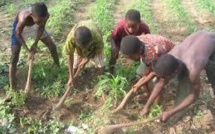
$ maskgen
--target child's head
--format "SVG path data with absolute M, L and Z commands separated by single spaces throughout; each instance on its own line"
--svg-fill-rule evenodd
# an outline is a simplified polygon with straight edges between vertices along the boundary
M 128 10 L 125 16 L 126 22 L 126 28 L 130 34 L 134 34 L 138 31 L 141 21 L 140 13 L 139 11 L 134 9 L 129 9 L 131 10 Z
M 81 26 L 76 29 L 74 34 L 75 42 L 77 45 L 78 46 L 81 48 L 85 48 L 89 45 L 92 40 L 92 36 L 91 32 L 88 28 L 84 26 Z
M 179 66 L 180 64 L 178 60 L 173 56 L 169 54 L 163 54 L 165 55 L 160 56 L 157 61 L 154 67 L 153 66 L 153 70 L 159 77 L 164 78 L 169 78 L 173 76 L 173 75 L 177 73 L 177 70 L 179 70 Z
M 31 8 L 32 16 L 33 19 L 35 23 L 39 25 L 43 25 L 46 21 L 48 19 L 49 15 L 47 8 L 47 6 L 43 3 L 37 3 L 33 4 Z
M 124 56 L 133 60 L 139 60 L 144 50 L 144 47 L 143 42 L 142 42 L 136 37 L 132 35 L 131 35 L 124 37 L 121 42 L 120 46 L 120 50 L 123 55 L 124 53 Z

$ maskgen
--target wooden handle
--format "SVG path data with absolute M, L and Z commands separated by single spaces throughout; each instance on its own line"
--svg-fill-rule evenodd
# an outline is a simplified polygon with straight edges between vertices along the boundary
M 73 85 L 69 85 L 71 86 L 68 86 L 66 91 L 63 96 L 62 96 L 60 100 L 53 109 L 56 110 L 54 109 L 59 109 L 63 104 L 66 98 L 69 94 L 71 91 L 71 87 L 72 89 Z M 74 78 L 75 79 L 81 70 L 83 68 L 79 67 L 75 73 Z
M 33 64 L 33 59 L 30 59 L 29 62 L 29 66 L 28 73 L 27 80 L 25 88 L 25 93 L 28 94 L 30 90 L 31 86 L 32 70 Z
M 155 117 L 147 119 L 140 121 L 133 122 L 129 123 L 124 123 L 113 125 L 111 126 L 115 127 L 113 126 L 120 128 L 133 126 L 138 125 L 145 124 L 156 120 L 160 118 L 160 116 L 156 116 L 158 117 Z
M 129 99 L 130 97 L 133 93 L 133 87 L 125 96 L 120 104 L 116 109 L 112 111 L 112 113 L 116 113 L 120 111 L 125 105 Z

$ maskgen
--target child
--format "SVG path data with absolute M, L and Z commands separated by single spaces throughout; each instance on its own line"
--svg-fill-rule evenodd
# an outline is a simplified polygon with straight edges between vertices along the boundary
M 143 82 L 145 86 L 146 85 L 146 89 L 148 92 L 144 94 L 144 98 L 149 96 L 149 93 L 148 86 L 149 85 L 145 84 L 144 79 L 149 75 L 152 70 L 152 68 L 156 62 L 159 56 L 160 57 L 162 55 L 167 53 L 175 46 L 171 41 L 164 37 L 157 35 L 146 34 L 145 36 L 144 34 L 139 36 L 134 36 L 130 35 L 123 38 L 121 42 L 121 45 L 120 50 L 125 57 L 135 60 L 141 61 L 140 67 L 137 70 L 138 75 L 139 75 L 142 77 L 133 87 L 134 92 L 138 92 L 137 91 L 143 84 Z M 151 77 L 149 80 L 152 79 Z
M 165 121 L 178 112 L 182 111 L 192 104 L 198 96 L 200 91 L 200 72 L 204 69 L 206 69 L 206 73 L 214 91 L 213 100 L 215 95 L 215 71 L 214 73 L 215 67 L 215 34 L 209 32 L 202 31 L 189 35 L 183 42 L 172 49 L 169 53 L 162 56 L 158 59 L 153 70 L 160 79 L 156 85 L 155 85 L 153 90 L 141 114 L 144 115 L 148 113 L 149 109 L 155 98 L 159 95 L 163 88 L 173 76 L 182 72 L 186 75 L 182 76 L 188 79 L 181 84 L 187 83 L 190 90 L 183 100 L 174 108 L 172 110 L 166 111 L 161 115 L 161 121 Z M 180 84 L 180 79 L 179 82 Z
M 86 21 L 84 21 L 80 22 L 74 26 L 68 35 L 66 42 L 63 49 L 63 53 L 67 55 L 68 55 L 68 63 L 69 75 L 69 79 L 67 84 L 68 86 L 73 84 L 74 75 L 77 73 L 78 68 L 82 69 L 91 58 L 92 60 L 98 68 L 103 68 L 104 64 L 103 60 L 104 58 L 103 45 L 104 47 L 102 36 L 100 31 L 98 27 L 90 20 Z
M 29 58 L 33 58 L 32 57 L 36 51 L 38 42 L 40 40 L 48 47 L 54 60 L 55 64 L 59 65 L 59 60 L 57 52 L 56 46 L 51 38 L 45 30 L 45 25 L 49 17 L 49 14 L 46 5 L 43 3 L 36 3 L 32 5 L 32 7 L 25 9 L 19 12 L 14 22 L 13 27 L 11 41 L 11 47 L 12 53 L 10 65 L 9 70 L 10 87 L 13 88 L 15 87 L 15 78 L 17 67 L 17 63 L 19 59 L 19 55 L 21 47 L 22 45 L 24 48 L 28 53 Z M 35 40 L 31 48 L 28 48 L 25 41 L 24 35 L 28 34 L 27 35 L 31 34 L 35 34 L 33 38 L 35 38 Z
M 125 16 L 125 19 L 121 20 L 117 25 L 112 33 L 111 38 L 111 47 L 112 51 L 111 58 L 109 62 L 110 67 L 110 71 L 112 74 L 114 70 L 114 66 L 118 57 L 120 48 L 120 43 L 123 37 L 127 36 L 128 35 L 135 35 L 135 36 L 143 34 L 150 34 L 150 32 L 149 28 L 145 22 L 141 21 L 140 13 L 139 11 L 134 9 L 129 9 L 131 10 L 128 10 Z

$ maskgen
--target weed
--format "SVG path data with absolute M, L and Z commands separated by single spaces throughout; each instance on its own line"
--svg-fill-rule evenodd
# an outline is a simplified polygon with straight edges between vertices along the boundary
M 25 104 L 26 96 L 26 95 L 23 90 L 19 91 L 16 91 L 12 89 L 9 89 L 7 86 L 6 90 L 7 88 L 7 96 L 8 94 L 11 99 L 11 103 L 16 106 L 19 107 L 24 105 Z
M 116 76 L 114 76 L 110 74 L 105 74 L 107 75 L 103 75 L 99 77 L 99 81 L 96 86 L 97 90 L 97 93 L 96 91 L 95 96 L 102 96 L 100 95 L 108 93 L 110 97 L 115 98 L 113 99 L 117 99 L 120 98 L 124 96 L 126 92 L 125 90 L 128 85 L 128 83 L 126 79 L 126 78 L 123 77 L 118 75 Z
M 12 110 L 9 105 L 5 104 L 4 104 L 2 99 L 0 99 L 0 133 L 2 132 L 11 134 L 15 132 L 16 130 L 15 126 L 14 126 L 13 122 L 15 118 L 14 114 L 10 111 Z
M 175 20 L 177 25 L 178 23 L 179 27 L 181 25 L 183 25 L 187 27 L 187 31 L 190 33 L 194 32 L 195 30 L 196 32 L 196 28 L 194 23 L 192 19 L 189 19 L 192 17 L 190 17 L 181 3 L 181 0 L 164 0 L 164 2 L 169 11 L 169 16 L 171 16 L 171 19 Z
M 199 110 L 198 110 L 195 116 L 198 120 L 199 119 L 203 118 L 204 114 L 203 111 Z
M 23 8 L 30 7 L 33 3 L 40 2 L 46 2 L 49 0 L 23 0 L 19 2 L 17 2 L 13 4 L 12 3 L 7 5 L 6 9 L 7 13 L 11 14 L 15 14 L 17 12 L 21 9 Z
M 20 118 L 20 123 L 21 129 L 22 127 L 24 131 L 23 132 L 24 134 L 41 133 L 45 133 L 43 134 L 48 133 L 57 134 L 61 131 L 64 126 L 60 123 L 52 120 L 48 121 L 50 122 L 44 123 L 40 120 L 29 118 Z
M 161 115 L 161 114 L 163 110 L 162 106 L 161 106 L 154 104 L 150 107 L 150 111 L 148 115 L 149 118 L 156 117 L 160 115 Z
M 195 4 L 199 7 L 203 9 L 205 9 L 212 13 L 214 17 L 215 15 L 215 8 L 214 1 L 212 0 L 195 0 Z

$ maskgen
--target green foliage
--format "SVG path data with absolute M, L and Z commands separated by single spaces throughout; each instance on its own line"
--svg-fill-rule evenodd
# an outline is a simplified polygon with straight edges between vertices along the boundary
M 20 123 L 21 129 L 22 127 L 24 131 L 22 132 L 25 134 L 43 134 L 47 133 L 58 134 L 63 127 L 64 127 L 61 123 L 51 120 L 49 122 L 45 123 L 40 120 L 29 118 L 22 118 L 20 119 Z
M 117 98 L 121 98 L 125 95 L 126 91 L 125 90 L 128 85 L 128 83 L 126 79 L 126 78 L 123 77 L 118 75 L 116 76 L 114 76 L 110 74 L 105 74 L 107 75 L 103 75 L 99 77 L 99 81 L 96 86 L 97 90 L 97 93 L 96 91 L 95 96 L 102 96 L 100 95 L 108 93 L 109 97 L 117 99 Z
M 198 110 L 195 116 L 198 120 L 199 119 L 203 118 L 204 114 L 202 110 Z
M 210 12 L 215 16 L 215 5 L 213 0 L 195 0 L 195 4 L 199 7 L 203 9 L 205 9 L 209 11 Z
M 196 29 L 195 25 L 193 21 L 189 15 L 188 14 L 186 10 L 183 6 L 181 2 L 181 0 L 164 0 L 165 5 L 168 9 L 169 10 L 168 13 L 172 20 L 173 19 L 175 18 L 176 24 L 181 25 L 183 25 L 187 27 L 187 31 L 190 33 L 194 32 Z
M 2 63 L 0 63 L 0 89 L 5 86 L 7 85 L 8 81 L 7 77 L 6 72 L 8 72 L 8 66 L 7 68 L 6 64 Z
M 56 37 L 59 36 L 60 33 L 64 31 L 62 30 L 66 28 L 65 27 L 71 28 L 71 24 L 74 24 L 72 23 L 73 15 L 72 17 L 74 10 L 75 12 L 75 7 L 76 5 L 70 0 L 59 0 L 61 1 L 56 1 L 55 5 L 51 6 L 49 9 L 50 15 L 51 15 L 46 25 L 49 30 L 50 28 L 52 32 L 53 31 Z
M 97 22 L 99 26 L 102 30 L 103 34 L 105 35 L 114 27 L 112 27 L 114 23 L 114 21 L 112 17 L 114 6 L 116 1 L 114 0 L 108 0 L 110 1 L 102 0 L 96 0 L 95 2 L 95 6 L 92 8 L 90 16 L 91 16 L 91 18 Z
M 118 75 L 126 78 L 129 83 L 130 86 L 132 79 L 133 81 L 136 75 L 136 70 L 140 63 L 138 62 L 133 62 L 127 66 L 121 65 L 117 65 L 118 68 L 117 69 L 115 75 Z
M 9 89 L 7 92 L 7 96 L 8 94 L 11 99 L 12 106 L 13 105 L 14 105 L 18 107 L 23 106 L 25 104 L 26 96 L 26 95 L 23 90 L 18 91 L 12 90 L 14 89 Z
M 32 73 L 33 79 L 35 79 L 35 85 L 34 85 L 37 92 L 41 93 L 44 96 L 49 98 L 59 96 L 63 94 L 64 90 L 64 84 L 66 83 L 67 77 L 67 69 L 65 65 L 62 65 L 61 68 L 55 67 L 57 66 L 53 67 L 51 64 L 53 63 L 47 63 L 45 59 L 41 59 L 40 62 L 36 63 L 34 67 L 34 69 Z
M 162 106 L 161 106 L 154 104 L 150 107 L 150 111 L 148 115 L 149 118 L 156 117 L 160 115 L 161 115 L 161 114 L 163 110 Z
M 8 4 L 6 8 L 7 13 L 14 14 L 20 10 L 20 9 L 29 7 L 33 4 L 37 2 L 46 2 L 50 0 L 22 0 L 22 1 L 14 3 Z
M 128 8 L 127 6 L 127 10 L 132 9 L 136 9 L 140 11 L 142 17 L 142 21 L 143 19 L 149 27 L 151 31 L 152 33 L 153 31 L 153 33 L 157 31 L 157 27 L 154 21 L 153 16 L 153 11 L 152 13 L 150 2 L 151 4 L 151 0 L 136 0 L 133 3 L 129 4 Z
M 0 134 L 2 134 L 2 132 L 10 134 L 14 133 L 16 131 L 16 127 L 15 129 L 13 122 L 15 118 L 14 114 L 12 114 L 10 106 L 6 104 L 4 104 L 2 99 L 0 99 Z

